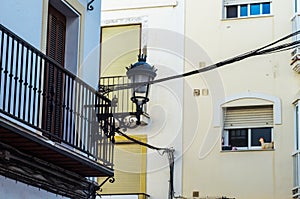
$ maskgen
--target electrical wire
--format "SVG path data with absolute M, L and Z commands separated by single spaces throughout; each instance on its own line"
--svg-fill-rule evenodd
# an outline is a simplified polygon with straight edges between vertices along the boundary
M 267 54 L 276 53 L 292 49 L 292 48 L 297 47 L 300 43 L 300 41 L 296 41 L 284 44 L 279 45 L 274 47 L 270 47 L 272 46 L 288 39 L 299 34 L 300 34 L 300 30 L 299 30 L 277 40 L 271 43 L 259 48 L 255 49 L 234 57 L 216 63 L 203 68 L 202 68 L 181 74 L 167 77 L 147 82 L 133 83 L 121 84 L 109 85 L 107 89 L 107 92 L 109 92 L 134 88 L 140 87 L 149 84 L 149 85 L 171 80 L 185 77 L 205 72 L 230 64 L 255 56 Z
M 168 157 L 169 165 L 169 184 L 169 188 L 168 199 L 173 199 L 175 191 L 174 193 L 174 154 L 175 150 L 171 148 L 162 148 L 151 145 L 147 143 L 145 143 L 134 138 L 129 136 L 118 129 L 116 129 L 116 133 L 135 143 L 146 147 L 155 150 L 159 151 L 157 152 L 163 151 L 162 155 L 163 154 L 166 153 Z
M 151 145 L 147 143 L 145 143 L 134 138 L 129 136 L 126 134 L 122 132 L 118 129 L 115 131 L 120 135 L 131 141 L 135 143 L 146 147 L 154 150 L 161 151 L 166 151 L 170 149 L 168 148 L 162 148 Z

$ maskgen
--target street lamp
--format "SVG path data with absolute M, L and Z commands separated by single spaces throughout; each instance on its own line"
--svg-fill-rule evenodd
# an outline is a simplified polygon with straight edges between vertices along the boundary
M 136 63 L 132 64 L 128 67 L 126 67 L 127 71 L 126 74 L 127 76 L 124 80 L 124 76 L 118 76 L 102 77 L 100 78 L 99 91 L 101 95 L 105 96 L 111 100 L 111 103 L 104 105 L 98 105 L 98 107 L 102 107 L 111 108 L 112 113 L 108 114 L 109 110 L 105 111 L 98 115 L 99 121 L 104 121 L 104 123 L 110 119 L 114 121 L 114 126 L 125 129 L 130 128 L 135 128 L 136 126 L 141 124 L 141 117 L 144 113 L 145 109 L 144 106 L 149 100 L 148 96 L 149 94 L 150 82 L 153 81 L 157 74 L 156 73 L 157 69 L 156 69 L 145 61 L 147 57 L 145 54 L 140 54 Z M 129 98 L 133 104 L 132 109 L 127 105 Z M 131 92 L 127 94 L 127 89 L 131 89 Z M 120 82 L 124 82 L 120 84 Z
M 146 61 L 147 56 L 143 54 L 139 55 L 138 56 L 138 60 L 135 64 L 131 64 L 130 68 L 126 67 L 127 69 L 126 75 L 132 84 L 132 95 L 131 100 L 136 106 L 136 110 L 135 115 L 137 120 L 135 124 L 140 125 L 141 123 L 140 118 L 143 113 L 143 107 L 149 100 L 148 96 L 149 92 L 149 86 L 150 88 L 149 82 L 153 81 L 157 74 L 156 73 L 157 69 L 154 68 L 154 66 L 149 65 Z

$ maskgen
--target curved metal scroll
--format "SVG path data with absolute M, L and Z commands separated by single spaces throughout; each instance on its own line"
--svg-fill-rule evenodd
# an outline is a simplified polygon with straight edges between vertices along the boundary
M 115 178 L 112 176 L 108 177 L 98 186 L 100 192 L 102 192 L 102 188 L 101 187 L 109 180 L 110 183 L 114 183 L 115 182 Z
M 91 11 L 94 10 L 94 7 L 91 5 L 94 1 L 95 0 L 91 0 L 87 5 L 87 10 Z

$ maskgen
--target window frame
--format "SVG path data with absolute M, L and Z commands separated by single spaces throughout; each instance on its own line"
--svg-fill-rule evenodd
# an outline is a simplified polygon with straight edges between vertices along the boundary
M 300 8 L 300 4 L 299 0 L 294 0 L 293 3 L 293 10 L 295 14 L 299 13 L 300 9 L 299 6 Z
M 224 150 L 223 147 L 232 147 L 231 151 L 232 150 L 262 150 L 261 146 L 252 146 L 251 144 L 252 138 L 251 140 L 252 129 L 263 128 L 270 128 L 271 132 L 271 142 L 275 141 L 274 140 L 274 136 L 273 129 L 275 128 L 271 127 L 255 127 L 247 128 L 241 127 L 243 128 L 233 128 L 237 130 L 240 129 L 247 129 L 247 134 L 248 142 L 246 147 L 242 147 L 230 146 L 229 143 L 229 131 L 234 129 L 225 129 L 223 130 L 223 134 L 222 138 L 224 139 L 224 146 L 222 143 L 222 152 L 223 151 L 227 151 L 229 150 Z
M 241 1 L 238 3 L 231 3 L 225 4 L 225 2 L 223 6 L 224 14 L 223 19 L 231 19 L 248 18 L 255 17 L 268 16 L 272 15 L 272 1 L 250 2 Z M 233 7 L 231 6 L 236 6 L 237 12 L 237 14 L 236 12 L 237 17 L 227 17 L 227 7 Z M 256 5 L 254 4 L 259 4 L 259 13 L 257 14 L 251 14 L 251 5 Z M 269 4 L 269 13 L 264 14 L 263 11 L 264 4 Z M 247 8 L 247 15 L 240 15 L 242 14 L 241 9 L 242 6 L 246 6 Z
M 266 142 L 274 142 L 274 105 L 251 105 L 249 106 L 235 106 L 223 107 L 226 108 L 231 108 L 229 109 L 223 109 L 224 118 L 223 119 L 222 137 L 221 144 L 221 151 L 234 151 L 238 150 L 242 151 L 253 150 L 262 150 L 261 144 L 258 146 L 252 145 L 252 136 L 254 132 L 253 129 L 270 129 L 270 141 Z M 241 130 L 246 129 L 247 133 L 246 138 L 247 136 L 247 146 L 235 146 L 230 143 L 230 130 Z M 272 107 L 272 122 L 271 119 L 269 109 Z M 250 111 L 245 116 L 245 111 Z M 260 117 L 264 116 L 264 118 Z M 262 137 L 264 137 L 262 133 Z M 268 135 L 269 137 L 269 132 Z
M 84 45 L 83 41 L 84 31 L 84 25 L 86 8 L 81 4 L 74 0 L 70 0 L 60 1 L 49 0 L 49 2 L 44 5 L 43 12 L 43 27 L 42 50 L 46 55 L 47 49 L 48 39 L 47 35 L 48 29 L 48 11 L 50 5 L 63 14 L 66 18 L 66 25 L 65 46 L 64 67 L 66 69 L 74 74 L 78 74 L 80 66 L 79 63 L 82 63 L 83 57 L 84 56 L 82 52 Z

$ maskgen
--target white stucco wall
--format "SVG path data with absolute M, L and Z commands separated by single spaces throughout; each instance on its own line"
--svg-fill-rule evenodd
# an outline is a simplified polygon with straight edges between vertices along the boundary
M 184 61 L 183 57 L 184 51 L 184 1 L 165 0 L 161 1 L 154 0 L 150 1 L 143 0 L 135 1 L 124 0 L 115 2 L 106 0 L 102 1 L 102 26 L 106 26 L 138 23 L 142 24 L 141 48 L 147 45 L 147 62 L 155 66 L 158 70 L 156 79 L 181 74 L 184 69 Z M 148 110 L 151 119 L 149 125 L 132 130 L 128 130 L 126 134 L 144 134 L 148 136 L 148 143 L 158 147 L 171 147 L 175 149 L 175 158 L 176 158 L 174 175 L 174 190 L 176 196 L 181 195 L 182 189 L 182 126 L 183 120 L 182 116 L 183 110 L 183 79 L 177 79 L 177 80 L 166 82 L 151 86 L 150 101 L 148 104 Z M 168 197 L 169 181 L 169 169 L 167 156 L 160 154 L 148 148 L 147 153 L 147 187 L 146 192 L 153 199 L 160 199 Z M 101 70 L 105 77 L 106 66 L 102 66 Z

